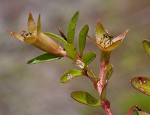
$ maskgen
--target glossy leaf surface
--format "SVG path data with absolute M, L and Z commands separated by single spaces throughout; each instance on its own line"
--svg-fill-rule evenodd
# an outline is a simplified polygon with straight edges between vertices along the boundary
M 75 32 L 75 27 L 73 28 L 68 32 L 67 37 L 67 41 L 69 44 L 73 44 L 74 40 Z
M 100 102 L 88 93 L 84 91 L 74 91 L 76 92 L 72 92 L 71 97 L 75 100 L 83 104 L 89 105 L 90 106 L 94 106 L 92 107 L 96 106 L 100 106 Z
M 75 30 L 76 24 L 78 20 L 79 14 L 78 10 L 73 16 L 71 19 L 71 20 L 68 27 L 67 38 L 67 42 L 70 44 L 72 44 L 74 40 Z
M 69 24 L 68 28 L 68 32 L 72 30 L 76 25 L 79 15 L 79 14 L 78 10 L 73 16 Z
M 66 52 L 67 50 L 67 53 L 70 57 L 71 58 L 74 60 L 77 60 L 77 52 L 76 47 L 72 44 L 66 44 L 64 45 Z
M 51 53 L 47 53 L 43 54 L 35 58 L 34 58 L 27 62 L 29 64 L 35 64 L 43 62 L 46 62 L 58 59 L 59 59 L 63 56 L 61 56 Z
M 89 64 L 95 59 L 96 55 L 96 54 L 92 52 L 87 52 L 89 53 L 84 54 L 82 60 L 82 61 L 85 65 L 85 66 Z
M 65 73 L 64 74 L 61 78 L 61 82 L 64 83 L 68 82 L 72 79 L 76 77 L 82 76 L 83 74 L 84 73 L 80 70 L 79 70 L 74 69 L 70 70 Z
M 86 43 L 86 37 L 89 30 L 89 29 L 88 25 L 85 25 L 82 29 L 79 34 L 79 45 L 80 55 L 82 58 L 83 53 Z
M 136 89 L 144 94 L 149 95 L 150 97 L 150 78 L 146 77 L 136 77 L 132 79 L 131 82 L 132 86 Z

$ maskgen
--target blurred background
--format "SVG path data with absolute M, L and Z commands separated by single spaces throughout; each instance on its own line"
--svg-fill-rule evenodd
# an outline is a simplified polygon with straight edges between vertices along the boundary
M 0 115 L 73 115 L 106 115 L 100 107 L 95 108 L 80 104 L 70 97 L 70 92 L 78 90 L 83 90 L 93 94 L 94 96 L 98 98 L 98 96 L 91 83 L 88 79 L 81 77 L 82 78 L 77 78 L 66 84 L 60 83 L 60 76 L 67 70 L 74 67 L 71 61 L 65 58 L 57 61 L 32 65 L 28 65 L 26 62 L 31 59 L 43 53 L 43 52 L 30 45 L 21 42 L 11 37 L 6 31 L 9 30 L 19 32 L 22 30 L 27 28 L 27 23 L 28 13 L 32 12 L 35 19 L 37 20 L 38 14 L 41 13 L 42 27 L 43 32 L 48 31 L 58 34 L 57 27 L 61 27 L 64 32 L 66 32 L 69 21 L 72 16 L 77 10 L 81 13 L 77 24 L 76 39 L 76 45 L 77 43 L 78 33 L 85 24 L 89 24 L 90 28 L 89 35 L 94 37 L 96 21 L 99 17 L 105 27 L 114 37 L 122 33 L 125 29 L 129 28 L 130 30 L 120 47 L 115 50 L 112 54 L 111 61 L 114 67 L 114 72 L 109 82 L 108 91 L 107 96 L 111 103 L 112 110 L 115 115 L 124 115 L 133 105 L 137 105 L 145 111 L 150 112 L 150 97 L 144 95 L 133 89 L 129 80 L 135 76 L 150 76 L 150 58 L 143 48 L 142 44 L 142 40 L 146 39 L 150 39 L 150 0 L 42 0 L 0 0 L 0 77 Z M 93 51 L 97 53 L 97 57 L 91 66 L 91 67 L 98 76 L 99 68 L 98 62 L 99 60 L 99 49 L 87 39 L 86 53 L 88 51 Z

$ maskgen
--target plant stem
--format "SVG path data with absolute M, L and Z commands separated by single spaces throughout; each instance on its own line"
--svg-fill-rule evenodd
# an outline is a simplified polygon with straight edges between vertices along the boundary
M 101 55 L 100 66 L 99 81 L 97 82 L 94 77 L 90 77 L 92 76 L 88 74 L 88 71 L 92 72 L 90 68 L 87 68 L 89 67 L 83 69 L 84 72 L 86 77 L 88 77 L 93 83 L 94 87 L 97 91 L 100 97 L 101 101 L 101 106 L 104 110 L 106 114 L 107 115 L 112 115 L 112 113 L 110 107 L 110 103 L 107 99 L 106 96 L 107 84 L 108 82 L 105 78 L 105 74 L 107 67 L 108 63 L 109 65 L 110 56 L 111 52 L 109 52 L 101 51 Z M 63 51 L 64 56 L 68 58 L 70 58 L 65 51 L 64 53 Z M 78 60 L 82 61 L 81 60 L 80 55 L 79 57 L 78 55 Z
M 97 83 L 97 90 L 101 100 L 101 105 L 102 107 L 105 111 L 106 115 L 112 115 L 112 113 L 110 107 L 110 103 L 107 99 L 106 97 L 107 83 L 108 82 L 105 78 L 105 74 L 107 67 L 108 63 L 109 65 L 110 56 L 111 52 L 109 52 L 101 51 L 100 67 L 100 71 L 99 76 L 100 79 Z
M 112 115 L 111 109 L 109 108 L 108 107 L 105 111 L 107 115 Z

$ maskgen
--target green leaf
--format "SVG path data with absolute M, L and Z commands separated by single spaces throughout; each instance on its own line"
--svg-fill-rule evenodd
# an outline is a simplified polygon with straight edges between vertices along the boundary
M 150 56 L 150 40 L 144 40 L 143 43 L 144 48 Z
M 75 31 L 75 27 L 73 28 L 68 32 L 67 37 L 67 41 L 70 45 L 71 44 L 74 42 Z
M 150 78 L 144 77 L 134 77 L 131 81 L 132 86 L 136 89 L 144 94 L 149 95 L 150 97 Z
M 112 64 L 108 64 L 106 70 L 106 80 L 110 80 L 109 79 L 111 76 L 113 72 L 113 68 Z
M 37 33 L 40 33 L 41 31 L 41 21 L 40 16 L 39 14 L 37 25 Z
M 64 83 L 68 82 L 72 79 L 76 77 L 82 76 L 83 74 L 84 73 L 80 70 L 77 70 L 73 69 L 71 70 L 70 70 L 65 73 L 64 74 L 61 78 L 61 82 Z
M 90 106 L 94 106 L 92 107 L 96 106 L 100 106 L 100 102 L 88 93 L 84 91 L 76 91 L 71 93 L 71 97 L 75 100 L 83 104 L 89 105 Z
M 70 57 L 71 58 L 74 60 L 77 60 L 77 52 L 76 47 L 72 44 L 66 44 L 64 45 L 66 52 L 67 50 L 67 53 Z
M 67 43 L 63 38 L 55 34 L 49 32 L 45 32 L 43 33 L 49 37 L 51 37 L 64 43 Z
M 82 60 L 82 61 L 85 65 L 86 66 L 89 64 L 95 59 L 96 55 L 96 54 L 92 52 L 87 52 L 89 53 L 84 54 Z
M 73 16 L 68 27 L 68 32 L 72 30 L 76 25 L 79 15 L 79 14 L 78 10 Z
M 89 29 L 89 26 L 87 25 L 85 25 L 82 29 L 79 34 L 79 45 L 80 55 L 82 58 L 83 53 L 86 43 L 86 37 L 88 33 Z
M 27 62 L 29 64 L 36 64 L 42 62 L 52 61 L 53 60 L 59 59 L 63 56 L 61 56 L 51 53 L 47 53 L 43 54 L 35 58 L 34 58 Z
M 72 44 L 74 40 L 75 30 L 76 24 L 79 16 L 79 12 L 77 11 L 73 16 L 70 22 L 68 27 L 67 38 L 68 43 Z

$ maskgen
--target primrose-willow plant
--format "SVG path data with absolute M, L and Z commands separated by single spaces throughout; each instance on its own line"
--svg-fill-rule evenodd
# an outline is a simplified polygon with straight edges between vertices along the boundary
M 29 13 L 28 22 L 28 32 L 24 31 L 20 34 L 13 32 L 9 32 L 12 36 L 26 43 L 32 44 L 38 48 L 46 52 L 46 53 L 43 54 L 35 58 L 28 61 L 28 64 L 33 64 L 59 59 L 64 57 L 68 58 L 72 60 L 74 65 L 79 67 L 77 68 L 79 69 L 73 69 L 69 70 L 63 74 L 61 78 L 61 82 L 64 83 L 69 82 L 70 80 L 80 76 L 84 76 L 88 78 L 92 83 L 100 98 L 98 99 L 94 98 L 92 95 L 87 92 L 83 91 L 75 91 L 71 93 L 71 97 L 75 100 L 83 104 L 84 104 L 95 107 L 96 106 L 101 106 L 107 115 L 112 115 L 111 106 L 110 108 L 110 103 L 106 96 L 108 82 L 113 72 L 113 67 L 111 63 L 110 62 L 110 58 L 111 52 L 119 46 L 125 37 L 128 32 L 128 29 L 126 30 L 118 36 L 114 38 L 105 30 L 99 19 L 98 19 L 96 27 L 96 32 L 95 34 L 96 40 L 95 40 L 91 37 L 88 35 L 89 27 L 88 25 L 85 25 L 81 30 L 79 34 L 79 52 L 74 44 L 75 30 L 77 21 L 79 16 L 79 12 L 76 12 L 73 16 L 68 27 L 67 34 L 66 36 L 63 32 L 62 32 L 60 28 L 58 28 L 60 35 L 61 36 L 48 32 L 41 32 L 41 27 L 40 14 L 39 16 L 37 24 L 35 22 L 33 18 L 31 13 Z M 97 55 L 93 52 L 84 53 L 84 51 L 86 44 L 86 38 L 88 38 L 99 48 L 100 52 L 100 54 L 96 54 L 100 56 L 99 63 L 100 64 L 100 68 L 99 75 L 96 75 L 89 66 L 90 63 L 94 60 L 96 56 Z M 137 108 L 139 107 L 133 106 L 127 113 L 127 115 L 139 115 L 139 109 Z M 57 41 L 61 41 L 63 45 L 61 47 Z M 146 115 L 144 114 L 140 114 L 141 115 Z

